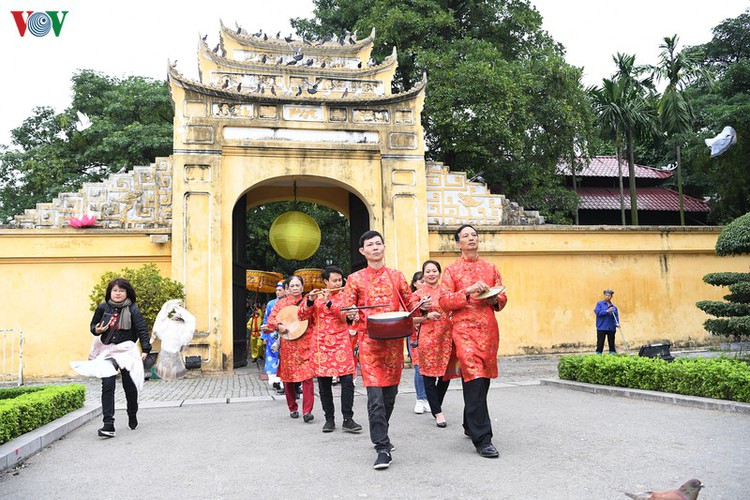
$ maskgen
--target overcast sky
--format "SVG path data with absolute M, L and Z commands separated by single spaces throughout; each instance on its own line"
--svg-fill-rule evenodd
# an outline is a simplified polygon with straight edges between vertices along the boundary
M 168 60 L 178 60 L 178 69 L 188 76 L 196 77 L 196 53 L 199 34 L 209 34 L 208 45 L 217 43 L 220 18 L 227 26 L 234 26 L 235 20 L 252 33 L 261 28 L 274 35 L 278 30 L 287 35 L 291 30 L 288 20 L 292 17 L 310 17 L 313 6 L 311 0 L 252 0 L 241 2 L 226 0 L 195 1 L 131 0 L 124 2 L 106 2 L 90 0 L 4 0 L 0 15 L 0 45 L 9 60 L 3 65 L 10 70 L 2 75 L 4 108 L 0 114 L 0 144 L 10 144 L 10 130 L 20 125 L 35 106 L 51 106 L 59 112 L 70 106 L 70 78 L 77 69 L 91 69 L 115 76 L 138 75 L 164 79 Z M 615 70 L 610 58 L 615 52 L 634 53 L 638 64 L 655 63 L 663 37 L 678 34 L 684 44 L 695 45 L 711 40 L 711 29 L 722 20 L 737 16 L 750 6 L 750 0 L 629 0 L 625 2 L 598 0 L 532 0 L 544 18 L 544 28 L 567 48 L 568 63 L 585 68 L 584 84 L 597 84 Z M 20 37 L 11 10 L 40 11 L 69 11 L 57 38 L 51 31 L 47 36 L 35 37 L 28 32 Z

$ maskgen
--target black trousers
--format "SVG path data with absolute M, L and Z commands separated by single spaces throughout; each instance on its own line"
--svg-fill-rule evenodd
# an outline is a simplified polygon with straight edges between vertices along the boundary
M 428 402 L 433 416 L 442 413 L 442 405 L 445 395 L 450 383 L 450 380 L 442 380 L 442 377 L 431 377 L 424 375 L 422 375 Z
M 474 445 L 478 447 L 490 443 L 493 435 L 487 404 L 487 396 L 490 385 L 490 378 L 478 378 L 470 381 L 463 381 L 463 395 L 464 401 L 463 424 L 464 430 L 471 438 Z
M 103 423 L 114 423 L 115 405 L 115 400 L 114 393 L 116 382 L 116 376 L 107 377 L 102 379 L 102 401 Z M 126 396 L 127 406 L 127 412 L 128 416 L 137 414 L 138 406 L 138 394 L 136 386 L 127 370 L 121 369 L 122 384 Z
M 352 374 L 339 376 L 341 391 L 341 399 L 342 415 L 345 420 L 353 418 L 354 387 Z M 334 420 L 335 412 L 332 389 L 332 377 L 317 377 L 321 403 L 326 421 L 330 420 Z
M 616 353 L 615 344 L 615 331 L 603 330 L 597 330 L 597 343 L 596 352 L 601 354 L 603 352 L 604 342 L 605 337 L 607 338 L 609 350 L 610 353 Z
M 368 413 L 370 437 L 377 451 L 390 451 L 390 440 L 388 435 L 389 425 L 389 420 L 395 404 L 396 395 L 398 394 L 398 385 L 384 387 L 367 387 L 368 405 Z

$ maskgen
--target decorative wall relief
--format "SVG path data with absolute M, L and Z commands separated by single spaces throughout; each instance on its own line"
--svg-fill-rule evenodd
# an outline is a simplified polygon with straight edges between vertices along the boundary
M 347 108 L 331 108 L 329 111 L 329 121 L 334 122 L 345 122 L 347 119 Z
M 322 106 L 283 105 L 283 119 L 290 121 L 321 122 L 324 120 L 324 115 Z
M 26 210 L 24 214 L 15 217 L 15 226 L 21 228 L 67 228 L 70 217 L 95 216 L 98 221 L 95 227 L 110 228 L 171 228 L 172 216 L 172 166 L 169 159 L 159 158 L 151 166 L 136 166 L 129 172 L 112 174 L 102 182 L 84 184 L 83 188 L 75 193 L 62 193 L 50 203 L 39 203 L 35 209 Z
M 413 133 L 409 133 L 393 132 L 389 134 L 389 147 L 392 149 L 415 149 L 417 146 L 417 136 Z
M 192 117 L 205 117 L 207 105 L 204 101 L 184 101 L 184 112 L 185 116 Z
M 223 102 L 214 102 L 212 105 L 212 116 L 232 118 L 253 118 L 253 112 L 254 108 L 253 104 L 239 104 Z
M 186 130 L 185 143 L 204 144 L 212 144 L 214 141 L 214 130 L 212 126 L 202 125 L 187 125 Z
M 358 109 L 354 109 L 352 115 L 352 121 L 355 123 L 389 123 L 389 110 Z
M 207 182 L 211 180 L 211 175 L 212 173 L 210 165 L 188 165 L 186 164 L 184 168 L 184 177 L 185 181 L 190 182 Z
M 278 119 L 278 107 L 274 105 L 259 105 L 259 118 L 264 119 L 270 119 L 274 120 Z
M 409 109 L 406 110 L 396 110 L 394 114 L 394 123 L 401 125 L 413 125 L 413 111 Z

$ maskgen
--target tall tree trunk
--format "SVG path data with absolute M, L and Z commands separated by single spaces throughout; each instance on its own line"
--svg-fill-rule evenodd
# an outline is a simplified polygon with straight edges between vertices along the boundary
M 631 225 L 639 225 L 638 216 L 636 182 L 633 143 L 633 135 L 632 130 L 628 129 L 626 131 L 626 142 L 629 176 L 629 180 L 631 219 Z
M 619 196 L 621 215 L 621 223 L 624 227 L 626 224 L 626 215 L 624 201 L 624 188 L 623 184 L 622 161 L 622 152 L 618 143 L 616 146 L 616 150 L 618 165 Z
M 578 194 L 577 187 L 576 167 L 575 162 L 575 153 L 572 153 L 570 160 L 571 170 L 572 174 L 573 190 L 576 195 Z M 577 198 L 575 211 L 574 224 L 579 226 L 579 208 L 580 198 Z
M 681 154 L 680 147 L 679 143 L 676 147 L 677 176 L 678 184 L 679 201 L 679 205 L 680 225 L 685 227 L 684 205 L 683 184 L 682 180 L 681 165 Z

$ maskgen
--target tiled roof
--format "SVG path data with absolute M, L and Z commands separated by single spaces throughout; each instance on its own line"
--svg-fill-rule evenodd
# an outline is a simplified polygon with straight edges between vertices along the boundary
M 653 211 L 679 211 L 679 194 L 675 191 L 669 189 L 656 187 L 643 187 L 637 189 L 638 205 L 638 210 Z M 581 187 L 577 191 L 580 198 L 579 209 L 590 210 L 620 210 L 619 189 L 591 187 Z M 708 204 L 698 199 L 684 195 L 684 211 L 689 212 L 710 212 Z M 626 210 L 630 208 L 630 198 L 629 189 L 624 190 L 624 202 Z
M 606 177 L 604 178 L 618 177 L 618 164 L 616 156 L 599 156 L 591 159 L 589 165 L 584 167 L 582 171 L 576 173 L 577 177 Z M 672 176 L 672 172 L 653 168 L 636 164 L 635 169 L 636 178 L 666 179 Z M 564 175 L 570 176 L 570 166 L 566 163 L 560 163 L 558 166 L 558 172 Z M 627 162 L 623 160 L 622 165 L 623 177 L 628 178 L 628 169 Z

